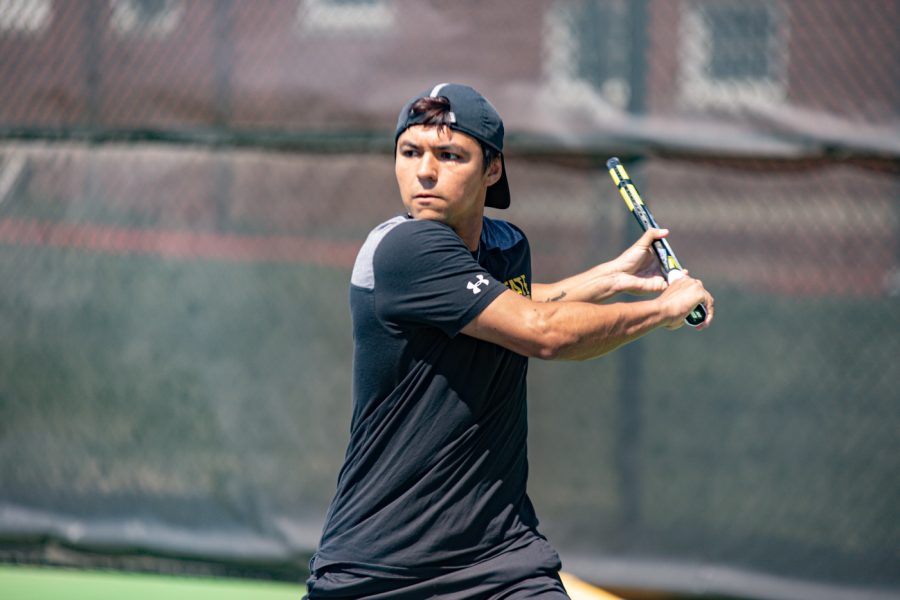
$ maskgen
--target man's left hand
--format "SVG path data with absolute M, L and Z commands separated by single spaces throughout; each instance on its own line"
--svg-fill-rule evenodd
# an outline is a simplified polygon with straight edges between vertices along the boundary
M 664 277 L 652 246 L 653 241 L 667 237 L 669 230 L 652 228 L 646 231 L 635 243 L 612 262 L 617 273 L 616 286 L 617 292 L 634 294 L 638 295 L 661 292 L 666 289 L 667 283 Z

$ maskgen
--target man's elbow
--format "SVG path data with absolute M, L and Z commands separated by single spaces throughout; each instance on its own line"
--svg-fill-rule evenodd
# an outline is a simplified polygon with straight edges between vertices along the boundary
M 565 347 L 556 345 L 543 344 L 538 347 L 533 354 L 533 357 L 538 359 L 550 361 L 564 359 Z
M 560 360 L 571 361 L 583 361 L 595 357 L 595 354 L 583 352 L 574 340 L 561 339 L 557 341 L 543 344 L 532 357 L 550 361 Z
M 566 331 L 554 323 L 553 319 L 541 316 L 534 320 L 530 327 L 533 333 L 531 346 L 528 353 L 531 357 L 546 360 L 567 360 L 578 359 L 576 351 L 580 337 L 574 333 Z

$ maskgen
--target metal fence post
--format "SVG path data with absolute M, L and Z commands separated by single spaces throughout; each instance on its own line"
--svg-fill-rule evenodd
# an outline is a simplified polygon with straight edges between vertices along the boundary
M 641 407 L 643 371 L 643 346 L 639 340 L 620 348 L 621 370 L 618 394 L 618 410 L 616 464 L 622 500 L 621 515 L 620 543 L 626 546 L 633 540 L 641 521 L 641 488 L 639 458 L 641 443 Z M 647 0 L 635 0 L 629 3 L 630 43 L 630 63 L 628 112 L 633 116 L 643 114 L 646 104 L 644 79 L 646 71 L 645 50 L 646 46 Z M 640 179 L 642 156 L 634 156 L 627 167 L 632 176 Z M 623 220 L 625 227 L 623 238 L 627 241 L 633 236 L 634 229 L 631 219 Z

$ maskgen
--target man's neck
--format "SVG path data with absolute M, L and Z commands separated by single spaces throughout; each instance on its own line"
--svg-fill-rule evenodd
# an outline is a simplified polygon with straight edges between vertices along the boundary
M 481 235 L 483 227 L 483 216 L 481 213 L 477 218 L 453 228 L 470 251 L 475 252 L 479 248 Z
M 459 236 L 470 251 L 475 252 L 478 248 L 480 244 L 480 240 L 483 227 L 483 210 L 480 213 L 471 217 L 467 220 L 461 223 L 452 224 L 442 220 L 437 220 L 447 225 Z M 411 213 L 407 213 L 407 217 L 413 219 L 422 218 L 420 217 L 414 217 Z

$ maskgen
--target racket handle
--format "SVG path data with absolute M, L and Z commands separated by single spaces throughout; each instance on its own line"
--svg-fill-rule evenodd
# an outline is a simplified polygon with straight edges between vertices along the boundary
M 686 324 L 692 327 L 697 327 L 705 321 L 707 317 L 707 310 L 703 304 L 698 304 L 687 316 L 685 319 Z M 683 272 L 678 269 L 672 269 L 667 274 L 667 279 L 670 284 L 684 276 Z

